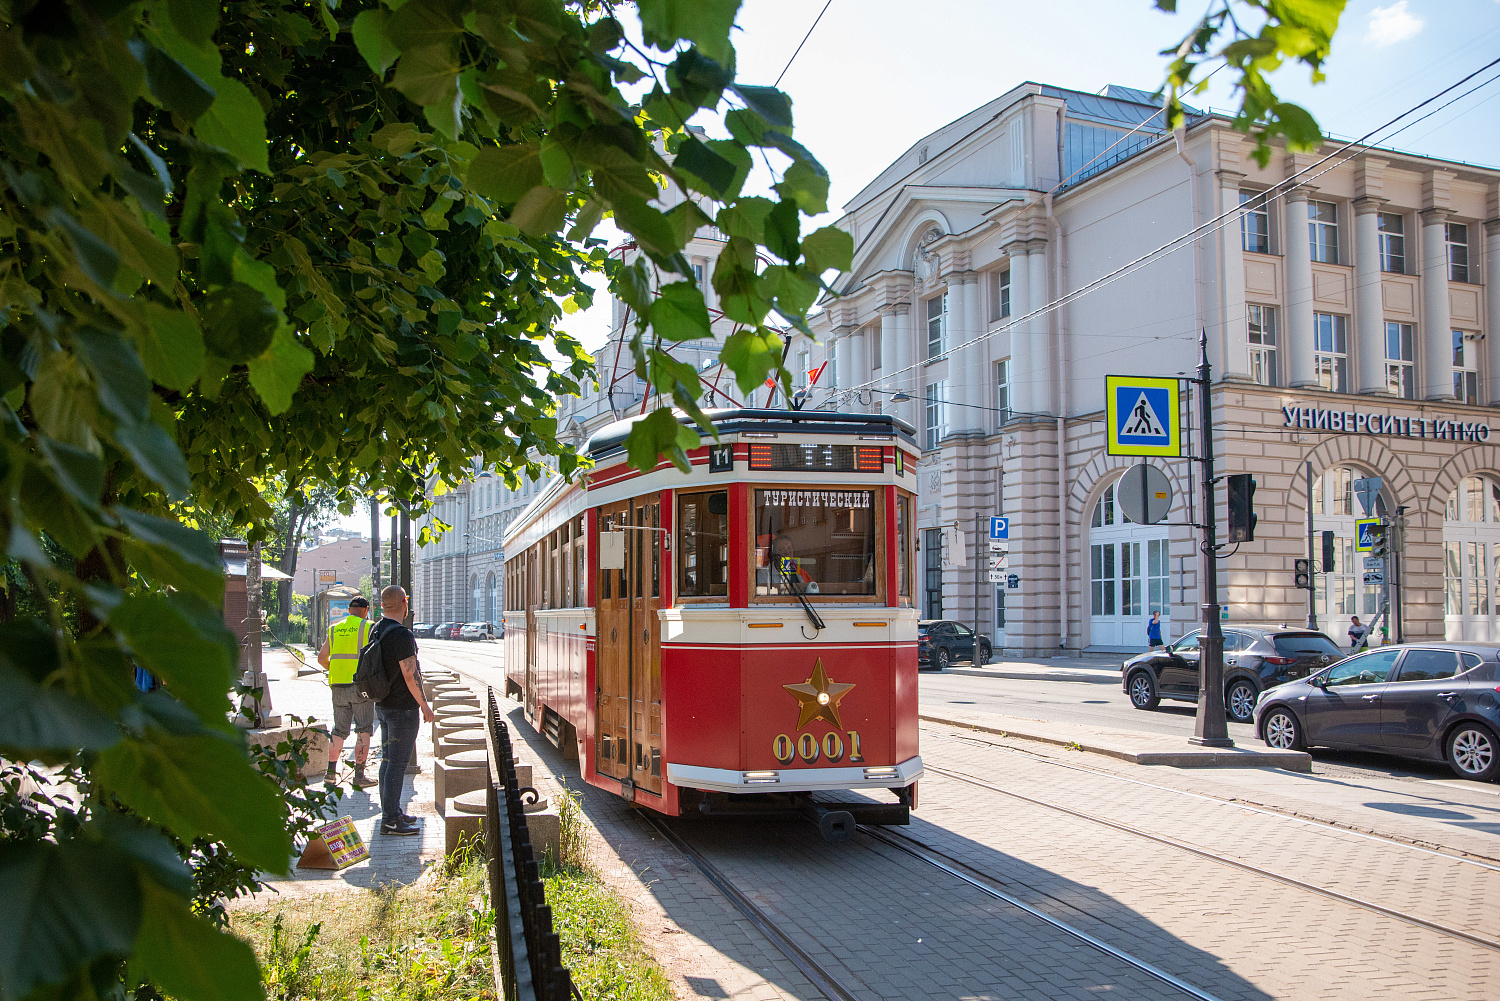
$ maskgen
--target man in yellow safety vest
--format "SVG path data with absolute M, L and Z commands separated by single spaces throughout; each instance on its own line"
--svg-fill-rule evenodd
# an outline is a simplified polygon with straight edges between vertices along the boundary
M 370 636 L 372 625 L 368 621 L 369 601 L 361 595 L 349 601 L 347 617 L 329 626 L 326 639 L 318 654 L 318 663 L 327 670 L 332 699 L 334 717 L 325 783 L 336 782 L 336 771 L 344 743 L 352 728 L 357 735 L 354 757 L 355 770 L 352 783 L 357 789 L 371 785 L 365 771 L 374 724 L 374 704 L 353 683 L 360 653 Z

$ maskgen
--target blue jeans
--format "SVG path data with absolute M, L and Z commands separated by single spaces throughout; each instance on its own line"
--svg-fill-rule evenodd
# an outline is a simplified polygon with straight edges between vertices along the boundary
M 403 811 L 401 802 L 408 764 L 414 756 L 420 724 L 420 709 L 388 710 L 377 706 L 381 737 L 381 758 L 378 781 L 382 812 L 382 826 L 395 826 L 400 824 Z

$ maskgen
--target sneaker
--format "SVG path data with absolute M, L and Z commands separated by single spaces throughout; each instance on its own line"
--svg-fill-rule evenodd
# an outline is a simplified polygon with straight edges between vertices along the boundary
M 419 835 L 421 832 L 420 828 L 404 821 L 396 825 L 382 825 L 379 832 L 384 835 L 408 836 Z
M 336 766 L 330 765 L 327 769 L 324 776 L 324 784 L 335 784 L 337 780 L 336 773 Z
M 354 771 L 351 783 L 354 788 L 359 789 L 367 788 L 375 784 L 375 780 L 370 777 L 367 773 L 364 765 L 356 765 Z

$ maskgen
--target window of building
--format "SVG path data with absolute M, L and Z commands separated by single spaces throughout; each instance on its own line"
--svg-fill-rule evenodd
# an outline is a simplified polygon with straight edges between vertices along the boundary
M 705 264 L 702 262 L 693 262 L 692 267 L 694 281 L 700 288 L 703 286 L 705 274 Z
M 993 322 L 1011 315 L 1011 273 L 1008 269 L 991 272 L 989 278 L 989 320 Z
M 996 424 L 1002 424 L 1011 417 L 1011 396 L 1009 359 L 1005 359 L 996 363 L 996 389 L 997 393 L 996 404 Z
M 1318 383 L 1324 388 L 1334 392 L 1345 393 L 1348 388 L 1347 318 L 1341 315 L 1314 313 L 1314 348 L 1315 376 Z
M 1412 324 L 1387 321 L 1385 325 L 1386 353 L 1386 389 L 1394 395 L 1408 399 L 1415 399 L 1414 340 L 1414 328 Z
M 1447 223 L 1445 227 L 1449 276 L 1449 281 L 1469 282 L 1469 255 L 1468 228 L 1467 224 Z
M 810 353 L 808 349 L 801 349 L 796 355 L 795 385 L 800 388 L 805 388 L 808 384 L 810 368 Z
M 1382 271 L 1400 274 L 1406 274 L 1406 260 L 1404 238 L 1404 217 L 1396 213 L 1379 213 L 1377 222 L 1379 237 L 1379 246 L 1380 266 Z
M 1339 260 L 1338 243 L 1337 206 L 1332 202 L 1309 200 L 1308 205 L 1310 247 L 1312 261 L 1322 263 L 1337 264 Z
M 1460 330 L 1452 330 L 1454 381 L 1454 394 L 1459 402 L 1474 405 L 1479 404 L 1478 343 L 1478 335 L 1466 333 Z
M 762 596 L 801 594 L 873 596 L 877 594 L 875 531 L 875 490 L 756 489 L 755 494 L 755 595 Z
M 830 339 L 827 346 L 825 359 L 826 367 L 819 380 L 824 386 L 832 388 L 837 386 L 837 353 L 838 341 Z
M 1242 246 L 1245 251 L 1259 253 L 1270 253 L 1270 215 L 1264 193 L 1241 189 L 1240 193 L 1241 213 Z
M 947 434 L 947 408 L 946 403 L 948 380 L 943 380 L 927 386 L 925 396 L 925 415 L 926 449 L 936 449 L 940 440 Z
M 923 530 L 922 537 L 924 577 L 923 600 L 923 619 L 941 619 L 943 612 L 942 591 L 942 529 Z
M 1142 130 L 1132 135 L 1128 131 L 1069 122 L 1064 125 L 1064 183 L 1077 183 L 1127 158 L 1158 139 L 1160 132 Z
M 871 368 L 876 369 L 882 368 L 882 357 L 883 349 L 881 324 L 877 322 L 867 327 L 866 337 Z
M 926 300 L 927 344 L 927 357 L 931 359 L 941 356 L 945 349 L 946 307 L 946 293 Z
M 1273 306 L 1247 305 L 1250 371 L 1255 382 L 1268 386 L 1280 386 L 1278 355 L 1277 313 Z
M 729 491 L 712 491 L 705 494 L 680 494 L 676 503 L 676 517 L 678 521 L 676 560 L 678 568 L 678 593 L 683 597 L 727 596 L 729 592 Z

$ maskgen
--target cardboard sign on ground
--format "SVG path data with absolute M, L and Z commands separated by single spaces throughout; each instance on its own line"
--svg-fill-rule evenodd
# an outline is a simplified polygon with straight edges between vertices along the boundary
M 356 828 L 351 817 L 345 816 L 318 828 L 318 835 L 310 841 L 298 862 L 298 868 L 339 870 L 369 858 L 369 850 Z

